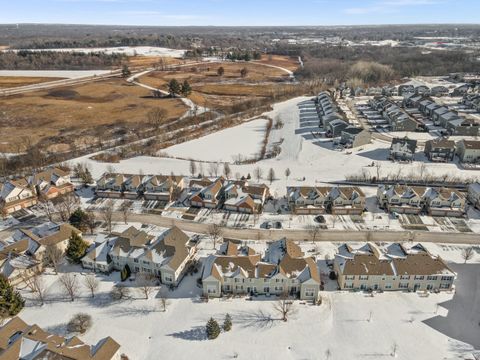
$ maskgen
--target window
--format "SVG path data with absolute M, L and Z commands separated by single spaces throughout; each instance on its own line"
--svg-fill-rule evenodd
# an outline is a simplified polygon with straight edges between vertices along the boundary
M 443 281 L 452 281 L 453 279 L 453 277 L 451 276 L 442 276 L 441 279 Z
M 283 287 L 281 286 L 277 287 L 276 285 L 275 290 L 276 291 L 283 291 Z
M 270 288 L 268 287 L 264 287 L 263 291 L 266 293 L 269 293 L 270 292 Z
M 416 280 L 424 280 L 424 276 L 423 275 L 421 276 L 417 276 L 417 275 L 413 278 Z
M 392 284 L 388 283 L 386 284 L 385 285 L 385 289 L 392 289 Z
M 348 280 L 354 280 L 355 278 L 355 276 L 353 275 L 349 275 L 345 276 L 345 279 Z
M 400 278 L 400 280 L 409 280 L 410 278 L 410 276 L 408 275 L 401 275 Z
M 408 289 L 408 283 L 399 283 L 399 288 L 402 289 Z
M 440 289 L 449 289 L 450 287 L 450 283 L 441 283 L 440 285 Z
M 139 263 L 139 260 L 138 259 L 134 259 L 135 264 L 136 263 Z
M 437 276 L 427 276 L 427 280 L 434 281 L 438 280 L 437 279 Z
M 230 285 L 224 285 L 224 290 L 226 291 L 230 291 Z
M 360 275 L 359 278 L 361 280 L 368 280 L 368 276 L 366 275 Z
M 309 297 L 313 297 L 314 295 L 315 289 L 313 288 L 306 288 L 305 291 L 305 296 Z
M 345 286 L 343 286 L 347 289 L 353 289 L 353 283 L 345 283 Z

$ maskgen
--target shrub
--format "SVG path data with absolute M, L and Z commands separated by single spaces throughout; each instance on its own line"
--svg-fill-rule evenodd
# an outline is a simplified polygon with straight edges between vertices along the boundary
M 210 318 L 206 325 L 206 331 L 208 339 L 213 340 L 211 339 L 215 339 L 219 336 L 220 332 L 220 327 L 217 321 L 212 318 Z
M 93 323 L 92 318 L 89 314 L 83 313 L 79 313 L 74 315 L 67 325 L 67 330 L 70 332 L 75 332 L 83 334 L 84 333 L 89 329 L 91 328 L 92 324 Z

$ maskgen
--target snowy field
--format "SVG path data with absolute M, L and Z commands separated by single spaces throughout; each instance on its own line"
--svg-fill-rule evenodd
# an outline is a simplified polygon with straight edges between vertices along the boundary
M 299 97 L 274 105 L 274 110 L 265 114 L 272 118 L 280 118 L 285 125 L 280 129 L 272 129 L 269 140 L 269 146 L 281 142 L 281 153 L 275 158 L 263 160 L 255 164 L 241 165 L 231 165 L 232 174 L 239 173 L 243 175 L 252 174 L 255 167 L 260 167 L 265 177 L 269 168 L 273 168 L 277 178 L 268 186 L 281 197 L 285 194 L 287 182 L 284 173 L 288 167 L 291 172 L 287 185 L 314 185 L 329 181 L 342 181 L 346 176 L 365 174 L 375 177 L 377 169 L 371 163 L 380 164 L 380 176 L 402 174 L 418 174 L 423 163 L 427 167 L 423 175 L 432 174 L 438 175 L 453 174 L 468 179 L 480 178 L 480 170 L 463 170 L 455 163 L 431 163 L 426 161 L 425 155 L 418 151 L 416 155 L 417 160 L 412 163 L 395 163 L 387 160 L 390 144 L 374 140 L 374 142 L 359 148 L 340 151 L 334 149 L 331 139 L 316 138 L 311 134 L 318 129 L 317 124 L 300 123 L 298 104 L 309 98 Z M 219 136 L 215 134 L 175 146 L 179 155 L 196 158 L 195 154 L 204 161 L 232 160 L 231 155 L 237 154 L 241 148 L 246 153 L 254 152 L 249 146 L 234 147 L 230 144 L 238 138 L 240 146 L 251 141 L 238 135 L 238 130 L 227 129 Z M 112 163 L 100 163 L 89 159 L 90 155 L 72 160 L 72 163 L 85 162 L 91 165 L 93 177 L 98 178 L 110 165 L 117 171 L 131 173 L 141 170 L 145 173 L 167 174 L 171 173 L 187 175 L 189 171 L 189 160 L 143 156 Z M 225 136 L 225 131 L 231 131 L 235 134 Z M 210 142 L 213 136 L 217 143 Z M 198 144 L 192 147 L 192 142 Z M 265 178 L 261 181 L 268 183 Z
M 183 57 L 186 51 L 184 50 L 172 49 L 160 47 L 142 46 L 133 46 L 135 47 L 126 46 L 126 47 L 82 48 L 67 48 L 45 49 L 26 49 L 29 51 L 37 51 L 35 52 L 44 51 L 67 52 L 83 52 L 81 53 L 102 52 L 108 54 L 112 54 L 117 53 L 124 54 L 128 56 L 134 56 L 138 55 L 147 56 L 151 56 L 172 57 L 179 58 Z M 20 50 L 4 50 L 7 51 L 22 51 Z
M 0 70 L 0 76 L 17 77 L 44 77 L 67 78 L 79 78 L 107 74 L 111 72 L 108 70 Z
M 22 294 L 29 299 L 26 308 L 19 314 L 25 321 L 37 324 L 49 331 L 65 334 L 65 324 L 77 312 L 88 312 L 94 319 L 93 328 L 80 338 L 91 343 L 110 335 L 122 345 L 121 351 L 133 359 L 157 359 L 160 352 L 163 359 L 327 359 L 331 360 L 360 359 L 385 359 L 393 357 L 404 360 L 473 359 L 473 348 L 469 343 L 480 346 L 479 305 L 474 298 L 480 296 L 478 287 L 480 255 L 478 251 L 468 265 L 452 264 L 459 275 L 456 293 L 427 294 L 398 292 L 378 293 L 373 296 L 360 292 L 337 292 L 335 282 L 326 279 L 326 291 L 322 292 L 322 305 L 316 306 L 298 301 L 294 305 L 295 311 L 286 323 L 279 320 L 279 316 L 273 309 L 275 298 L 258 297 L 250 301 L 243 297 L 231 299 L 211 299 L 207 304 L 199 298 L 201 291 L 196 285 L 196 276 L 186 276 L 177 290 L 165 292 L 169 298 L 166 313 L 162 309 L 158 295 L 160 290 L 158 286 L 147 301 L 138 289 L 131 289 L 131 299 L 113 302 L 108 295 L 113 285 L 119 281 L 119 275 L 116 271 L 109 276 L 97 275 L 102 284 L 93 300 L 83 285 L 84 271 L 78 267 L 65 265 L 60 272 L 74 272 L 81 287 L 80 297 L 73 302 L 67 301 L 58 283 L 58 276 L 49 271 L 43 278 L 49 289 L 47 303 L 41 307 L 25 289 Z M 222 333 L 217 340 L 206 340 L 204 327 L 209 318 L 213 317 L 221 323 L 227 312 L 233 317 L 233 329 L 228 333 Z M 425 244 L 432 253 L 442 255 L 447 261 L 462 262 L 460 255 L 462 245 Z M 302 248 L 318 258 L 321 271 L 324 272 L 324 259 L 327 254 L 332 257 L 338 244 L 324 243 L 314 245 L 303 243 Z M 199 256 L 204 257 L 211 253 L 212 244 L 204 238 L 200 244 Z M 256 242 L 248 244 L 255 248 L 260 247 L 265 243 Z M 134 283 L 127 281 L 126 285 L 134 287 Z
M 231 162 L 240 155 L 244 158 L 256 158 L 261 150 L 261 146 L 265 136 L 265 132 L 268 120 L 264 119 L 258 119 L 233 127 L 190 141 L 175 145 L 161 151 L 169 156 L 187 159 L 191 159 L 203 161 Z

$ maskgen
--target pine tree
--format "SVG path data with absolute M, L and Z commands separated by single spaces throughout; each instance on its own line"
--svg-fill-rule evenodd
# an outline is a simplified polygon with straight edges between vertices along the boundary
M 171 97 L 175 97 L 179 92 L 180 94 L 181 87 L 177 80 L 176 79 L 172 79 L 168 84 L 168 89 Z
M 231 330 L 232 326 L 232 321 L 231 316 L 227 313 L 224 320 L 223 326 L 223 330 L 226 331 L 226 332 Z
M 185 80 L 182 85 L 181 88 L 181 92 L 184 97 L 188 97 L 191 94 L 192 90 L 192 89 L 188 81 L 186 80 Z
M 79 234 L 72 232 L 71 236 L 70 236 L 68 245 L 66 251 L 66 255 L 69 260 L 73 263 L 79 263 L 81 259 L 85 254 L 88 248 L 88 244 L 83 240 Z
M 89 229 L 88 228 L 88 214 L 81 209 L 82 208 L 77 208 L 72 214 L 69 219 L 69 223 L 73 226 L 80 230 L 84 232 Z
M 219 325 L 217 321 L 212 318 L 210 318 L 210 319 L 207 323 L 206 327 L 206 331 L 208 339 L 213 340 L 211 339 L 216 339 L 219 335 L 221 330 Z
M 0 276 L 0 313 L 5 314 L 9 316 L 14 316 L 18 314 L 24 306 L 25 302 L 21 296 L 13 287 L 5 277 Z

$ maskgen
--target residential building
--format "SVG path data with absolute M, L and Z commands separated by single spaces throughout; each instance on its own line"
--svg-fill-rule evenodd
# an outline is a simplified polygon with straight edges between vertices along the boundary
M 191 241 L 190 237 L 178 228 L 174 226 L 156 238 L 142 230 L 139 230 L 132 226 L 121 233 L 112 233 L 116 237 L 115 242 L 110 251 L 109 254 L 113 262 L 113 269 L 121 271 L 128 265 L 131 271 L 135 273 L 143 273 L 158 277 L 162 283 L 173 286 L 177 286 L 181 280 L 187 265 L 189 261 L 193 260 L 196 252 L 196 245 Z
M 452 289 L 456 275 L 441 258 L 432 256 L 421 244 L 411 245 L 396 243 L 390 245 L 382 251 L 370 242 L 360 247 L 354 248 L 347 244 L 340 246 L 334 260 L 334 270 L 337 275 L 340 290 L 370 290 L 393 291 L 399 290 L 408 291 L 448 291 Z
M 298 187 L 287 187 L 287 199 L 292 211 L 296 214 L 323 214 L 329 212 L 333 214 L 362 214 L 365 206 L 365 195 L 359 187 L 314 187 L 300 186 Z
M 459 136 L 478 136 L 479 132 L 480 124 L 473 119 L 460 117 L 453 120 L 448 121 L 445 127 L 449 134 Z
M 121 174 L 109 173 L 105 173 L 96 183 L 96 190 L 95 192 L 98 197 L 115 198 L 121 198 L 123 194 L 125 184 L 129 177 L 129 175 Z
M 11 214 L 22 209 L 31 207 L 37 204 L 37 197 L 34 190 L 30 186 L 26 179 L 19 179 L 17 180 L 10 180 L 0 185 L 0 214 L 4 216 Z
M 380 207 L 385 209 L 389 212 L 409 214 L 419 214 L 424 211 L 433 216 L 462 216 L 465 212 L 465 195 L 458 190 L 449 188 L 435 188 L 419 186 L 397 185 L 380 185 L 377 191 L 377 199 Z
M 204 296 L 219 297 L 224 294 L 243 295 L 247 294 L 268 296 L 286 294 L 298 297 L 303 300 L 313 300 L 317 299 L 321 283 L 319 271 L 315 259 L 311 257 L 306 257 L 300 247 L 291 240 L 283 239 L 269 245 L 266 251 L 262 254 L 247 246 L 242 246 L 230 240 L 226 246 L 226 252 L 222 255 L 210 255 L 205 262 L 202 278 Z
M 45 199 L 52 199 L 57 197 L 74 191 L 74 186 L 71 182 L 69 172 L 59 168 L 53 167 L 32 175 L 28 180 L 29 184 L 36 190 L 38 196 Z
M 439 162 L 448 162 L 453 161 L 455 154 L 456 150 L 454 141 L 443 137 L 435 139 L 426 141 L 424 149 L 425 154 L 430 161 Z
M 371 135 L 369 131 L 364 129 L 351 126 L 349 126 L 341 131 L 341 144 L 348 148 L 354 148 L 358 147 L 363 146 L 371 142 Z
M 436 108 L 432 111 L 431 118 L 433 122 L 436 126 L 440 125 L 440 116 L 444 114 L 449 112 L 448 108 L 444 107 L 445 106 L 441 106 Z
M 389 158 L 393 160 L 406 161 L 412 161 L 414 160 L 417 143 L 417 141 L 406 137 L 404 138 L 393 138 L 390 149 L 390 154 Z
M 143 195 L 146 200 L 151 200 L 172 201 L 176 199 L 176 195 L 179 195 L 186 187 L 186 182 L 184 176 L 173 176 L 156 175 L 152 176 L 149 176 L 144 184 Z
M 93 346 L 85 343 L 76 336 L 70 337 L 65 337 L 50 333 L 44 330 L 37 325 L 29 325 L 18 317 L 12 317 L 5 325 L 0 328 L 0 358 L 6 360 L 41 360 L 45 359 L 72 360 L 120 360 L 120 346 L 115 340 L 110 337 L 103 339 Z
M 222 198 L 222 191 L 225 180 L 221 177 L 212 182 L 206 186 L 201 188 L 193 193 L 189 198 L 191 206 L 198 207 L 212 208 L 216 208 L 220 205 Z
M 324 127 L 326 131 L 326 136 L 329 137 L 336 137 L 341 136 L 342 131 L 348 127 L 349 125 L 348 123 L 341 119 L 336 119 L 328 122 Z
M 382 114 L 389 123 L 392 131 L 414 131 L 417 129 L 418 125 L 417 121 L 414 119 L 406 112 L 393 102 L 389 100 L 383 109 Z
M 457 144 L 457 154 L 459 158 L 461 163 L 480 163 L 480 141 L 476 140 L 467 140 L 463 139 L 459 141 L 458 140 Z
M 229 181 L 223 188 L 224 200 L 223 206 L 225 210 L 251 214 L 261 212 L 268 193 L 268 187 L 264 185 L 247 185 L 247 183 L 242 181 L 238 182 Z
M 113 270 L 113 262 L 112 258 L 110 254 L 115 243 L 116 237 L 110 237 L 106 238 L 102 235 L 98 235 L 96 240 L 94 244 L 88 249 L 86 255 L 81 259 L 82 265 L 84 268 L 93 270 L 94 272 L 109 273 Z
M 480 180 L 476 182 L 468 185 L 467 196 L 468 201 L 476 208 L 480 210 Z

